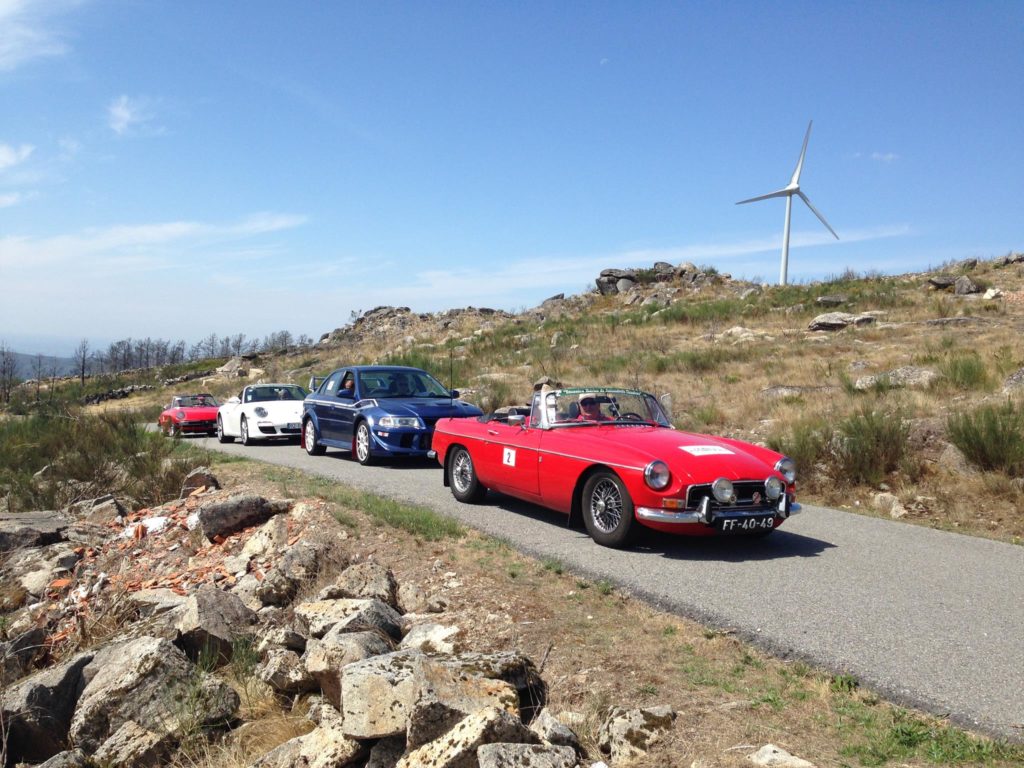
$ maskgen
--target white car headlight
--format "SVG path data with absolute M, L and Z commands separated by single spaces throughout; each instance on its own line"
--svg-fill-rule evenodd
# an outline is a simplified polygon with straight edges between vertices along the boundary
M 778 500 L 782 495 L 784 491 L 784 485 L 782 480 L 775 476 L 770 476 L 765 483 L 765 493 L 767 498 L 772 501 Z
M 731 504 L 735 502 L 736 498 L 734 487 L 732 482 L 725 477 L 716 479 L 712 485 L 712 491 L 715 498 L 719 503 L 726 504 Z
M 261 418 L 265 418 L 268 416 L 268 412 L 265 407 L 259 406 L 254 409 L 255 415 Z
M 796 476 L 796 465 L 794 461 L 788 457 L 784 457 L 777 462 L 774 468 L 783 475 L 788 483 L 794 483 Z
M 177 411 L 175 415 L 175 418 L 179 420 L 183 420 L 187 417 L 184 411 Z
M 423 424 L 418 417 L 383 416 L 377 422 L 377 426 L 384 428 L 423 428 Z
M 664 461 L 656 460 L 648 464 L 644 470 L 644 478 L 647 485 L 651 488 L 659 491 L 665 489 L 669 484 L 671 480 L 671 474 L 668 466 Z

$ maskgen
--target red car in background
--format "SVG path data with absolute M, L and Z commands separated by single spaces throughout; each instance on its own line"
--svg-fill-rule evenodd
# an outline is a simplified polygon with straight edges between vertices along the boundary
M 597 544 L 613 547 L 626 546 L 641 526 L 663 532 L 695 536 L 766 536 L 801 508 L 795 501 L 795 466 L 793 460 L 764 447 L 732 439 L 676 430 L 655 396 L 636 390 L 605 388 L 544 389 L 534 395 L 529 414 L 488 415 L 478 418 L 442 419 L 437 422 L 432 445 L 433 453 L 444 468 L 444 481 L 457 500 L 468 503 L 481 501 L 489 489 L 580 518 Z
M 217 415 L 220 404 L 211 394 L 189 394 L 173 396 L 170 404 L 158 417 L 158 426 L 165 435 L 175 437 L 185 434 L 198 434 L 217 435 Z

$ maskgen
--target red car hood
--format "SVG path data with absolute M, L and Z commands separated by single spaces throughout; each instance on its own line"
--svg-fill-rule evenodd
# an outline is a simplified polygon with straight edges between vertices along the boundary
M 598 426 L 594 427 L 572 427 L 558 431 L 565 439 L 575 445 L 579 453 L 595 454 L 591 458 L 619 463 L 630 466 L 644 465 L 656 459 L 665 461 L 674 475 L 691 483 L 709 482 L 719 477 L 735 480 L 765 478 L 774 471 L 774 464 L 782 455 L 763 447 L 719 437 L 664 428 L 636 426 Z

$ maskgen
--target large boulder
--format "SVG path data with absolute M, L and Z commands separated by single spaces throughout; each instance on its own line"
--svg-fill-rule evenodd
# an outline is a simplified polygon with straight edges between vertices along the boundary
M 335 626 L 320 639 L 313 639 L 308 642 L 304 659 L 306 669 L 319 685 L 324 697 L 336 708 L 341 708 L 341 681 L 343 668 L 352 663 L 394 651 L 391 641 L 385 636 L 375 631 L 346 631 L 345 627 Z
M 477 751 L 478 768 L 576 768 L 580 765 L 575 750 L 562 746 L 507 743 L 482 744 Z
M 519 718 L 519 702 L 517 690 L 505 681 L 460 674 L 455 670 L 423 656 L 416 662 L 415 673 L 417 689 L 415 700 L 408 715 L 407 740 L 409 748 L 416 748 L 443 735 L 468 715 L 486 707 L 498 707 Z
M 423 655 L 414 651 L 398 651 L 349 664 L 343 668 L 341 682 L 342 711 L 344 719 L 344 731 L 348 736 L 358 739 L 375 739 L 405 734 L 407 719 L 417 693 L 416 662 Z
M 73 742 L 87 751 L 95 751 L 127 722 L 132 721 L 147 731 L 177 739 L 203 728 L 226 725 L 240 706 L 239 696 L 234 690 L 195 667 L 180 650 L 168 641 L 150 637 L 141 638 L 105 647 L 81 670 L 85 685 L 71 721 L 69 735 Z
M 391 569 L 371 560 L 346 567 L 338 576 L 335 583 L 321 590 L 318 598 L 322 600 L 339 598 L 358 599 L 376 599 L 396 609 L 398 605 L 397 597 L 398 589 L 397 581 Z
M 0 718 L 7 731 L 7 754 L 10 765 L 23 762 L 36 763 L 49 759 L 66 749 L 71 719 L 83 687 L 82 672 L 93 659 L 93 654 L 82 654 L 52 668 L 32 675 L 4 691 L 0 697 Z
M 379 600 L 371 599 L 332 599 L 303 603 L 296 608 L 295 613 L 299 626 L 307 631 L 309 637 L 322 638 L 334 625 L 340 625 L 347 631 L 376 630 L 395 640 L 401 639 L 401 616 L 392 608 Z
M 222 501 L 216 501 L 203 505 L 196 511 L 194 519 L 197 527 L 208 540 L 212 542 L 243 529 L 264 523 L 272 516 L 289 511 L 293 502 L 287 499 L 269 500 L 257 495 L 237 495 Z
M 500 707 L 486 707 L 464 718 L 441 738 L 426 744 L 406 754 L 398 763 L 396 768 L 420 768 L 425 765 L 434 768 L 475 768 L 478 764 L 477 756 L 479 748 L 484 744 L 511 743 L 537 744 L 539 740 L 518 718 Z
M 72 517 L 55 511 L 27 511 L 25 512 L 0 512 L 0 552 L 6 552 L 22 547 L 37 547 L 55 543 L 61 540 L 64 532 L 72 522 Z
M 598 744 L 602 753 L 610 756 L 612 762 L 616 764 L 628 761 L 644 755 L 652 744 L 658 740 L 664 732 L 670 729 L 676 716 L 675 712 L 667 706 L 628 710 L 614 705 L 599 729 Z
M 236 596 L 211 586 L 201 586 L 193 595 L 189 596 L 182 609 L 175 624 L 180 636 L 177 644 L 184 649 L 189 658 L 195 660 L 205 655 L 217 663 L 225 663 L 231 659 L 234 642 L 252 634 L 256 615 Z

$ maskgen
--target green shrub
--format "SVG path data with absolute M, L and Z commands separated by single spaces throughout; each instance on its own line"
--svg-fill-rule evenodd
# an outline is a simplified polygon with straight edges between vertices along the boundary
M 941 366 L 941 370 L 951 384 L 960 390 L 977 390 L 989 388 L 990 378 L 985 364 L 978 355 L 972 353 L 949 356 Z
M 1002 406 L 985 405 L 969 413 L 951 415 L 947 421 L 948 433 L 951 441 L 966 457 L 973 464 L 984 470 L 1000 471 L 1010 475 L 1024 474 L 1024 408 L 1008 401 Z
M 878 485 L 889 472 L 897 470 L 907 450 L 908 429 L 900 412 L 881 412 L 865 406 L 842 422 L 836 427 L 839 439 L 835 441 L 835 460 L 842 477 L 854 484 Z
M 0 495 L 9 494 L 8 504 L 11 511 L 61 508 L 75 501 L 111 493 L 129 496 L 145 504 L 161 503 L 178 495 L 184 477 L 201 459 L 183 449 L 179 441 L 166 440 L 158 432 L 149 432 L 133 412 L 111 412 L 93 416 L 67 412 L 62 414 L 46 413 L 0 422 Z
M 818 417 L 799 421 L 793 425 L 787 433 L 770 436 L 767 441 L 768 447 L 791 458 L 796 464 L 799 477 L 808 479 L 814 471 L 814 467 L 825 460 L 832 435 L 832 427 L 824 418 Z

